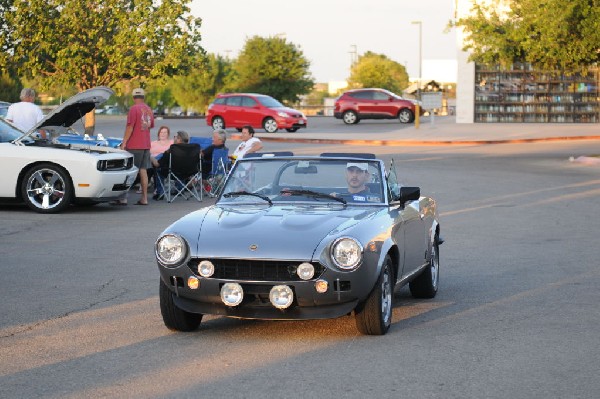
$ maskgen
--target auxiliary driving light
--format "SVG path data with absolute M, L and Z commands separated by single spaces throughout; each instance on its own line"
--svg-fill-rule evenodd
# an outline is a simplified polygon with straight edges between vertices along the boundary
M 236 283 L 225 283 L 222 287 L 220 292 L 221 298 L 224 304 L 231 307 L 239 305 L 243 299 L 243 290 L 240 284 Z
M 292 289 L 288 286 L 284 285 L 278 285 L 273 287 L 270 291 L 269 298 L 273 306 L 279 309 L 286 309 L 292 304 L 293 300 L 293 293 Z
M 214 274 L 215 268 L 213 263 L 207 260 L 204 260 L 199 263 L 198 268 L 198 272 L 202 277 L 206 278 L 210 277 Z
M 312 278 L 314 276 L 315 270 L 313 265 L 309 263 L 306 262 L 299 265 L 296 271 L 300 279 L 304 280 L 308 280 Z
M 200 284 L 199 279 L 194 276 L 190 276 L 187 281 L 187 284 L 190 289 L 194 290 L 198 289 Z
M 328 289 L 328 282 L 324 280 L 317 280 L 315 283 L 315 288 L 318 293 L 325 293 Z

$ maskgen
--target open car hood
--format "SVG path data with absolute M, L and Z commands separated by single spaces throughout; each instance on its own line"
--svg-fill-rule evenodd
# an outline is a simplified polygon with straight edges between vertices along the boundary
M 68 99 L 44 117 L 40 122 L 14 142 L 20 142 L 25 138 L 30 136 L 37 131 L 47 126 L 57 126 L 70 127 L 78 120 L 82 118 L 89 112 L 99 105 L 107 101 L 114 91 L 108 87 L 100 86 L 84 91 L 73 96 Z

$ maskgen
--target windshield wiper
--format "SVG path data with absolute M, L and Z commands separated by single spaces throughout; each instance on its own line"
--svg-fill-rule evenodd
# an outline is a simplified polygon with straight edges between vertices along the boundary
M 319 198 L 332 199 L 339 202 L 343 203 L 344 205 L 348 203 L 345 199 L 328 194 L 318 192 L 310 190 L 281 190 L 279 194 L 286 195 L 302 195 L 315 198 Z
M 273 204 L 270 198 L 264 195 L 249 192 L 245 191 L 235 191 L 237 192 L 232 192 L 224 194 L 223 197 L 227 198 L 231 197 L 246 196 L 252 196 L 260 198 L 266 201 L 271 205 Z

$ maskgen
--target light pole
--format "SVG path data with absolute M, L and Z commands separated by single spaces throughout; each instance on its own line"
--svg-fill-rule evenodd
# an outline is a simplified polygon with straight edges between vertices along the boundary
M 418 99 L 421 100 L 421 90 L 422 68 L 422 21 L 418 20 L 416 21 L 411 21 L 411 24 L 418 25 L 419 25 L 419 65 L 418 86 L 417 91 Z

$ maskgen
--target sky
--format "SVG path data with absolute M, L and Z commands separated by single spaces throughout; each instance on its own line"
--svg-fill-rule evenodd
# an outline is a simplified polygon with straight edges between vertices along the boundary
M 422 20 L 422 77 L 445 81 L 455 81 L 452 65 L 458 55 L 454 29 L 445 34 L 448 23 L 453 17 L 455 0 L 240 0 L 192 0 L 191 11 L 194 16 L 202 18 L 202 46 L 207 52 L 235 58 L 244 46 L 246 39 L 255 36 L 268 37 L 279 36 L 299 46 L 310 63 L 310 71 L 317 82 L 343 81 L 349 77 L 353 48 L 360 55 L 368 51 L 383 54 L 406 67 L 411 79 L 419 78 L 419 26 L 410 22 Z

